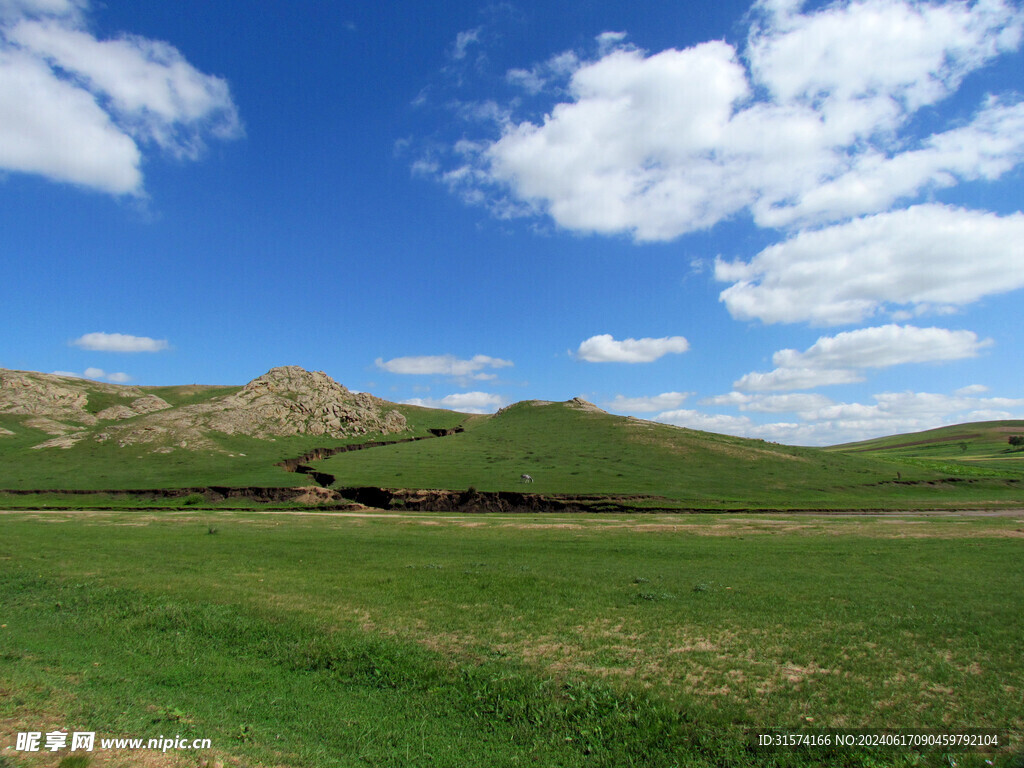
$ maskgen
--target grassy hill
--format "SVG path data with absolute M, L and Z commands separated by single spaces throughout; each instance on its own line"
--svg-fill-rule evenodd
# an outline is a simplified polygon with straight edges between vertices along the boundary
M 1007 439 L 1013 435 L 1024 435 L 1024 420 L 1006 420 L 953 425 L 915 433 L 911 433 L 834 446 L 825 450 L 850 455 L 878 457 L 913 468 L 930 470 L 962 478 L 1024 477 L 1024 450 L 1011 446 Z
M 187 409 L 230 402 L 244 387 L 191 385 L 154 387 L 125 386 L 31 372 L 0 370 L 0 489 L 48 489 L 71 490 L 176 488 L 216 485 L 234 486 L 291 487 L 310 484 L 308 477 L 284 471 L 277 463 L 318 448 L 385 439 L 390 440 L 429 435 L 431 429 L 454 428 L 466 415 L 375 400 L 380 409 L 399 412 L 405 419 L 405 429 L 385 435 L 375 430 L 343 436 L 303 433 L 267 437 L 241 433 L 229 434 L 197 424 L 194 414 L 186 418 Z M 132 414 L 128 407 L 159 397 L 158 410 Z M 64 445 L 53 447 L 38 446 L 67 438 Z M 181 412 L 183 428 L 175 430 L 175 417 Z M 281 397 L 290 401 L 296 396 L 284 390 Z
M 1014 435 L 1024 435 L 1024 419 L 960 424 L 919 432 L 884 437 L 852 443 L 837 445 L 825 450 L 853 453 L 875 453 L 920 458 L 956 459 L 962 461 L 1016 460 L 1024 462 L 1024 451 L 1009 445 L 1008 438 Z
M 323 375 L 282 367 L 242 387 L 128 387 L 25 372 L 6 372 L 0 383 L 0 490 L 120 490 L 219 486 L 291 488 L 313 484 L 309 476 L 286 471 L 279 463 L 322 449 L 369 442 L 396 443 L 304 462 L 334 479 L 332 486 L 529 492 L 537 494 L 631 497 L 630 505 L 687 509 L 840 509 L 1024 505 L 1024 453 L 1011 450 L 1006 437 L 1024 431 L 1024 421 L 974 424 L 823 449 L 794 447 L 698 431 L 609 414 L 584 401 L 518 403 L 488 417 L 391 403 L 348 391 Z M 336 408 L 354 408 L 368 419 L 345 433 L 323 433 Z M 267 433 L 266 428 L 280 426 L 281 412 L 306 431 Z M 229 433 L 217 428 L 225 413 L 250 431 Z M 407 442 L 460 426 L 464 431 L 435 439 Z M 519 481 L 525 472 L 536 480 L 527 486 Z M 390 413 L 387 425 L 377 416 Z
M 164 455 L 138 446 L 122 447 L 113 442 L 99 443 L 82 441 L 68 448 L 32 449 L 51 436 L 39 430 L 24 426 L 23 419 L 0 414 L 0 425 L 13 433 L 0 439 L 0 489 L 123 489 L 182 488 L 214 485 L 272 487 L 296 487 L 310 484 L 305 475 L 287 472 L 276 464 L 315 449 L 378 440 L 393 440 L 430 434 L 429 429 L 453 428 L 466 415 L 411 406 L 394 406 L 409 420 L 409 429 L 403 433 L 388 435 L 373 433 L 342 439 L 311 435 L 301 435 L 264 439 L 239 435 L 211 434 L 214 450 L 178 451 Z
M 1021 503 L 1024 495 L 1014 475 L 1003 473 L 971 483 L 960 483 L 943 469 L 889 461 L 872 456 L 787 446 L 715 434 L 611 415 L 575 400 L 564 403 L 523 402 L 492 416 L 468 419 L 465 432 L 445 438 L 339 455 L 314 463 L 317 468 L 336 477 L 335 487 L 364 486 L 476 489 L 483 491 L 526 491 L 556 494 L 648 495 L 699 508 L 838 508 L 942 506 L 970 503 Z M 526 486 L 519 481 L 522 473 L 530 474 L 536 482 Z

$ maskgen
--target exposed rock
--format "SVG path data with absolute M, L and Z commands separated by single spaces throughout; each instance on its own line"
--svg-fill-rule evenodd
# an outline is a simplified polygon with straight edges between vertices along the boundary
M 363 393 L 353 393 L 322 372 L 310 372 L 296 366 L 275 368 L 235 392 L 190 405 L 174 407 L 166 401 L 139 388 L 47 374 L 0 370 L 0 413 L 30 416 L 25 425 L 69 440 L 48 441 L 37 447 L 68 447 L 89 434 L 98 442 L 114 441 L 121 447 L 139 444 L 151 445 L 153 450 L 170 446 L 192 450 L 214 450 L 219 448 L 210 435 L 215 432 L 266 439 L 301 434 L 342 438 L 372 433 L 391 434 L 406 431 L 406 418 L 385 401 Z M 109 402 L 111 398 L 125 399 L 92 415 L 87 409 L 90 395 L 99 395 Z M 77 432 L 107 421 L 98 431 Z
M 594 412 L 603 414 L 607 412 L 590 402 L 580 397 L 575 397 L 565 403 L 567 406 L 574 409 L 583 411 Z
M 322 372 L 309 372 L 296 365 L 274 369 L 252 381 L 238 392 L 201 403 L 158 411 L 136 420 L 130 425 L 106 427 L 107 439 L 117 439 L 119 446 L 141 443 L 173 443 L 192 450 L 215 448 L 208 435 L 210 431 L 261 438 L 306 434 L 338 438 L 373 433 L 388 434 L 405 431 L 405 417 L 397 411 L 386 408 L 386 402 L 367 394 L 353 393 Z
M 4 428 L 0 427 L 0 437 L 9 436 L 13 436 L 15 433 L 11 431 Z
M 57 448 L 68 449 L 88 436 L 87 432 L 84 431 L 73 434 L 60 436 L 31 447 L 33 449 Z
M 168 409 L 172 407 L 168 402 L 154 395 L 146 395 L 133 399 L 130 405 L 117 405 L 104 409 L 96 414 L 97 420 L 121 420 Z
M 85 409 L 88 399 L 84 381 L 47 374 L 0 370 L 0 413 L 39 415 L 55 419 L 84 422 L 94 418 Z
M 126 405 L 117 405 L 104 409 L 96 414 L 96 418 L 101 421 L 108 420 L 120 420 L 134 417 L 140 415 Z
M 23 422 L 25 426 L 36 429 L 51 435 L 63 435 L 83 429 L 80 425 L 71 425 L 42 416 L 27 419 Z
M 145 414 L 167 409 L 172 407 L 170 403 L 155 395 L 149 394 L 132 400 L 130 407 L 135 414 Z

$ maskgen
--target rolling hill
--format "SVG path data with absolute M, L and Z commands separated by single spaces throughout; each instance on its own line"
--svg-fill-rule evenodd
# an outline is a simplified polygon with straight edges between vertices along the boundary
M 129 387 L 29 372 L 0 371 L 0 489 L 51 491 L 232 488 L 291 488 L 328 484 L 335 492 L 319 499 L 355 498 L 354 489 L 386 489 L 383 503 L 400 506 L 416 501 L 407 491 L 435 490 L 461 493 L 460 508 L 487 507 L 481 494 L 512 494 L 550 500 L 579 497 L 615 499 L 633 509 L 884 509 L 1024 505 L 1022 453 L 1007 453 L 1006 434 L 1024 429 L 1024 422 L 998 422 L 949 428 L 825 449 L 800 448 L 698 431 L 609 414 L 578 398 L 563 402 L 522 401 L 487 417 L 392 403 L 347 389 L 323 374 L 287 367 L 274 369 L 243 387 Z M 524 472 L 535 479 L 529 485 L 520 481 Z

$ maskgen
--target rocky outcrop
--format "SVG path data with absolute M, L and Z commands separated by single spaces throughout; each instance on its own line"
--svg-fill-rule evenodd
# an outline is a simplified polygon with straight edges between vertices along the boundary
M 82 424 L 95 424 L 96 418 L 86 410 L 88 395 L 85 381 L 49 374 L 33 373 L 18 371 L 0 370 L 0 412 L 15 415 L 34 415 L 58 421 L 70 421 Z
M 578 410 L 605 414 L 607 412 L 590 402 L 580 397 L 575 397 L 565 403 L 567 406 L 573 409 Z
M 101 424 L 88 434 L 98 442 L 115 441 L 119 446 L 147 445 L 162 453 L 179 450 L 215 450 L 217 445 L 211 433 L 238 434 L 265 439 L 300 434 L 340 438 L 372 433 L 389 434 L 406 430 L 406 419 L 385 401 L 368 394 L 350 391 L 323 372 L 310 372 L 296 366 L 274 369 L 248 383 L 240 391 L 177 408 L 161 398 L 132 387 L 123 387 L 124 400 L 93 415 L 84 411 L 88 398 L 86 393 L 76 391 L 75 381 L 39 375 L 16 380 L 16 386 L 34 394 L 30 397 L 11 398 L 21 410 L 7 413 L 39 414 L 33 427 L 74 439 L 48 440 L 37 447 L 68 447 L 85 436 L 77 433 L 86 425 Z
M 144 445 L 155 451 L 218 449 L 212 434 L 244 435 L 263 439 L 301 434 L 343 438 L 373 433 L 390 434 L 406 431 L 405 417 L 386 402 L 365 393 L 353 393 L 322 372 L 310 372 L 296 366 L 274 368 L 237 391 L 196 404 L 174 407 L 168 402 L 137 387 L 122 386 L 46 374 L 0 370 L 0 412 L 30 417 L 21 423 L 56 437 L 35 446 L 39 448 L 67 448 L 87 438 L 100 442 L 114 441 L 118 446 Z M 94 414 L 88 411 L 89 397 L 98 395 L 111 404 Z
M 275 368 L 247 384 L 241 391 L 215 404 L 194 407 L 197 411 L 209 413 L 209 428 L 229 434 L 244 434 L 256 437 L 286 436 L 296 434 L 320 435 L 339 438 L 376 432 L 387 434 L 403 431 L 406 427 L 405 417 L 395 410 L 386 410 L 384 401 L 364 393 L 353 393 L 322 372 L 310 372 L 296 366 Z

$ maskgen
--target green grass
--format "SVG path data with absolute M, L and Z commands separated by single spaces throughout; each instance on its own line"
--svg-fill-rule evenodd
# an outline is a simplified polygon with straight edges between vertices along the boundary
M 290 487 L 311 484 L 305 476 L 287 472 L 275 464 L 285 459 L 296 457 L 314 449 L 362 442 L 395 440 L 429 434 L 429 428 L 453 428 L 466 415 L 411 407 L 401 408 L 409 420 L 410 428 L 404 433 L 384 435 L 374 433 L 342 439 L 308 435 L 298 435 L 267 440 L 212 432 L 208 434 L 220 450 L 183 450 L 176 447 L 172 453 L 154 453 L 152 443 L 120 447 L 112 441 L 100 443 L 88 438 L 67 449 L 55 448 L 32 450 L 33 446 L 52 438 L 44 432 L 23 426 L 23 417 L 0 414 L 0 426 L 9 429 L 15 435 L 0 437 L 0 489 L 73 489 L 96 490 L 194 487 L 212 485 L 271 487 Z
M 941 439 L 906 436 L 832 450 L 793 447 L 678 428 L 571 407 L 566 403 L 538 404 L 526 402 L 489 417 L 397 405 L 410 426 L 403 434 L 361 436 L 343 440 L 304 435 L 268 440 L 208 433 L 218 450 L 185 450 L 170 444 L 171 453 L 154 453 L 154 445 L 117 446 L 112 440 L 100 444 L 88 438 L 67 449 L 31 449 L 50 436 L 24 426 L 22 417 L 0 416 L 0 424 L 15 434 L 0 438 L 0 488 L 42 490 L 175 488 L 211 485 L 285 487 L 309 484 L 307 477 L 286 472 L 275 464 L 315 449 L 368 441 L 393 441 L 429 435 L 431 430 L 464 426 L 466 431 L 447 437 L 342 454 L 314 463 L 316 469 L 336 477 L 335 487 L 366 486 L 443 489 L 648 497 L 630 501 L 637 506 L 689 509 L 896 509 L 1018 506 L 1024 503 L 1024 453 L 1008 454 L 994 442 L 1009 423 L 964 426 L 976 431 L 975 448 L 959 450 L 967 432 L 950 431 Z M 170 398 L 210 397 L 214 388 L 163 388 Z M 533 485 L 519 483 L 523 472 L 534 476 Z
M 363 486 L 464 489 L 471 486 L 484 491 L 523 491 L 566 494 L 650 495 L 697 508 L 902 508 L 972 504 L 1020 504 L 1024 496 L 1016 475 L 997 472 L 968 485 L 941 482 L 950 476 L 939 467 L 892 463 L 878 458 L 786 446 L 683 429 L 572 408 L 562 403 L 535 405 L 524 402 L 490 418 L 468 422 L 466 432 L 444 439 L 339 455 L 316 463 L 317 468 L 336 476 L 336 487 Z M 536 480 L 527 486 L 518 480 L 525 472 Z
M 869 751 L 760 751 L 748 746 L 747 729 L 812 727 L 952 729 L 991 728 L 1009 732 L 1019 747 L 1024 733 L 1024 640 L 1018 620 L 1024 611 L 1024 574 L 1019 567 L 1021 521 L 1011 517 L 922 519 L 704 516 L 489 518 L 449 516 L 332 517 L 181 512 L 161 514 L 7 515 L 0 560 L 0 725 L 5 747 L 15 731 L 68 727 L 109 735 L 206 737 L 231 764 L 288 766 L 427 765 L 661 766 L 947 765 L 947 756 Z M 1009 755 L 955 755 L 958 765 L 1008 764 Z
M 118 405 L 127 405 L 131 402 L 131 398 L 123 397 L 118 392 L 114 392 L 103 390 L 89 390 L 85 410 L 94 415 L 110 407 Z
M 233 394 L 241 390 L 242 386 L 206 385 L 177 385 L 175 386 L 143 386 L 138 388 L 146 394 L 158 396 L 173 406 L 191 405 L 206 402 L 216 397 Z
M 1008 438 L 1012 435 L 1024 435 L 1024 420 L 1012 420 L 961 424 L 915 433 L 883 437 L 860 442 L 834 446 L 826 450 L 853 453 L 866 453 L 899 457 L 911 457 L 936 460 L 949 459 L 959 462 L 1001 462 L 1003 466 L 1016 467 L 1018 472 L 1024 472 L 1024 451 L 1009 445 Z

